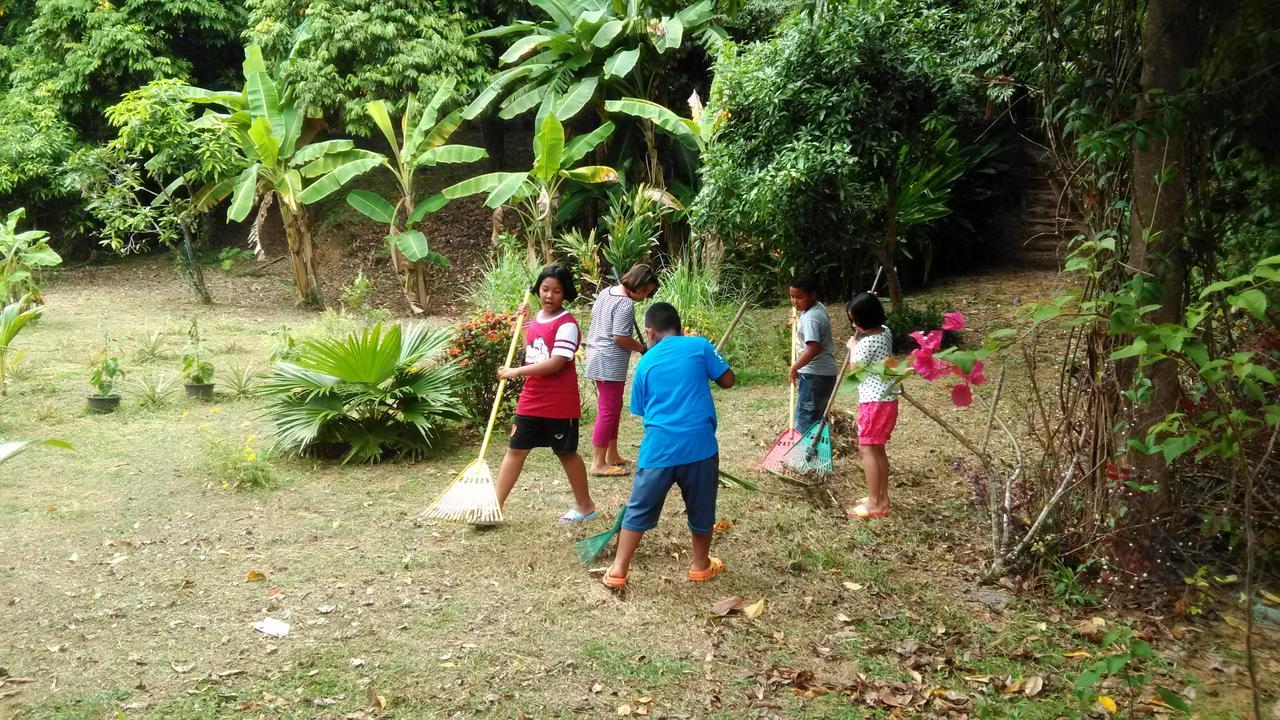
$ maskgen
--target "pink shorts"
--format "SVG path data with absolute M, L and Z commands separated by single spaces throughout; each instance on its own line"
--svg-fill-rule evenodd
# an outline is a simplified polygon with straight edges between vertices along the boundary
M 887 402 L 878 402 L 860 403 L 859 408 L 858 428 L 859 432 L 858 445 L 883 445 L 887 443 L 896 424 L 898 412 L 898 401 L 889 401 Z

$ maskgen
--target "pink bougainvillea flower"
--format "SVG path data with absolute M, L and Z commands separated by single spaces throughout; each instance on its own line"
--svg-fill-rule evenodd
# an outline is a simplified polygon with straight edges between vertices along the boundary
M 937 351 L 941 348 L 942 336 L 941 331 L 935 330 L 928 333 L 924 333 L 920 331 L 915 331 L 909 334 L 916 342 L 920 350 L 930 354 Z
M 964 376 L 965 380 L 970 384 L 979 386 L 986 384 L 986 379 L 984 373 L 984 367 L 981 360 L 976 360 L 970 373 Z
M 910 356 L 911 366 L 919 376 L 928 381 L 933 381 L 951 371 L 949 364 L 935 359 L 931 352 L 919 351 L 913 351 Z
M 971 405 L 973 400 L 972 392 L 968 385 L 961 383 L 953 386 L 952 391 L 952 401 L 958 407 L 967 407 Z
M 944 314 L 944 321 L 942 325 L 942 330 L 955 331 L 963 330 L 965 326 L 965 318 L 963 314 L 959 312 L 949 312 Z

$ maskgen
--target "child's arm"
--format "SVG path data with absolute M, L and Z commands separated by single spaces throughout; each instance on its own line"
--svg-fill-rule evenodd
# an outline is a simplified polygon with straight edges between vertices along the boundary
M 821 343 L 817 341 L 806 341 L 804 350 L 798 356 L 795 363 L 789 368 L 789 378 L 792 383 L 796 382 L 800 370 L 812 362 L 821 351 Z
M 646 348 L 631 335 L 614 335 L 613 340 L 618 346 L 628 350 L 631 352 L 644 353 Z
M 727 369 L 722 375 L 715 379 L 716 384 L 723 389 L 728 389 L 733 387 L 736 383 L 736 377 L 731 369 Z
M 562 370 L 568 363 L 570 359 L 560 356 L 553 356 L 545 360 L 534 364 L 513 368 L 499 368 L 498 377 L 509 379 L 516 377 L 542 376 L 554 374 Z

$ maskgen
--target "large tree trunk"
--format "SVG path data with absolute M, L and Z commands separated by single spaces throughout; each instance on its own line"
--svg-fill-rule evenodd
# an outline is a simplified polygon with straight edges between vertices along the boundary
M 505 124 L 495 113 L 489 113 L 481 120 L 481 126 L 483 141 L 488 157 L 489 172 L 498 172 L 506 169 L 505 146 Z
M 311 236 L 305 214 L 305 209 L 300 207 L 295 210 L 290 210 L 282 200 L 279 205 L 291 257 L 294 282 L 301 302 L 315 308 L 323 308 L 324 302 L 318 284 L 318 270 Z
M 1179 323 L 1183 313 L 1186 273 L 1184 220 L 1187 198 L 1185 133 L 1178 118 L 1169 118 L 1160 103 L 1166 97 L 1181 90 L 1181 75 L 1196 63 L 1196 30 L 1199 13 L 1199 0 L 1147 0 L 1143 34 L 1142 98 L 1136 112 L 1137 120 L 1168 131 L 1150 133 L 1146 148 L 1133 147 L 1132 174 L 1133 191 L 1128 263 L 1134 272 L 1148 275 L 1158 289 L 1142 301 L 1158 303 L 1160 308 L 1148 317 L 1152 323 Z M 1173 361 L 1161 361 L 1141 371 L 1151 383 L 1149 401 L 1135 408 L 1136 433 L 1144 435 L 1151 426 L 1176 409 L 1181 392 Z M 1147 483 L 1159 487 L 1148 508 L 1158 515 L 1169 507 L 1171 473 L 1160 454 L 1133 453 L 1131 463 Z

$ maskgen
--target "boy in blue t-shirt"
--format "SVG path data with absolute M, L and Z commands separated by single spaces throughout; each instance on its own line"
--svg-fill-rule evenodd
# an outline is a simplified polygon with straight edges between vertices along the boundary
M 626 507 L 615 560 L 603 577 L 603 584 L 614 589 L 624 588 L 631 561 L 644 532 L 655 528 L 671 485 L 679 485 L 685 503 L 692 540 L 692 565 L 687 575 L 689 581 L 702 582 L 724 571 L 724 562 L 709 555 L 718 486 L 718 445 L 715 433 L 717 422 L 708 379 L 725 389 L 735 385 L 735 376 L 713 345 L 704 338 L 683 336 L 679 314 L 672 305 L 660 302 L 653 304 L 644 316 L 649 349 L 637 364 L 632 382 L 631 413 L 642 417 L 645 430 L 639 453 L 631 497 Z

